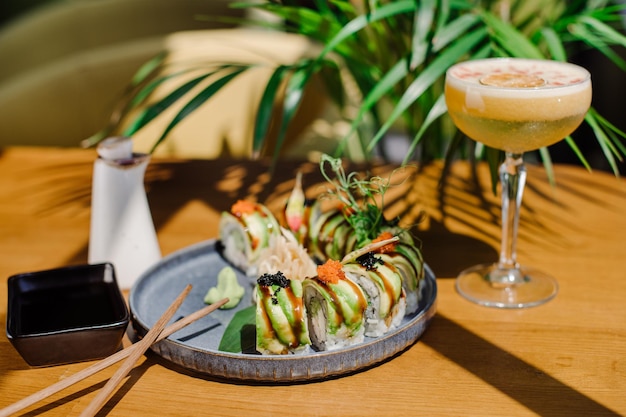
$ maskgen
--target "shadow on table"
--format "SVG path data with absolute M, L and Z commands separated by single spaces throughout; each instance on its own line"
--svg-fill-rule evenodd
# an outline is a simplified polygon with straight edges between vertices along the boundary
M 498 253 L 494 248 L 482 241 L 465 235 L 453 233 L 447 230 L 442 225 L 432 225 L 428 230 L 420 232 L 420 238 L 425 242 L 429 243 L 422 248 L 423 256 L 430 268 L 438 279 L 455 279 L 460 272 L 469 266 L 497 261 Z
M 592 416 L 616 416 L 620 415 L 539 369 L 469 331 L 441 314 L 437 314 L 430 327 L 419 343 L 424 343 L 461 367 L 472 373 L 514 400 L 541 416 Z M 438 337 L 445 334 L 445 338 Z
M 318 163 L 285 161 L 270 175 L 268 161 L 251 162 L 247 161 L 219 160 L 210 162 L 193 160 L 181 162 L 163 162 L 156 164 L 147 175 L 150 202 L 154 222 L 158 229 L 167 223 L 175 213 L 191 201 L 200 201 L 216 212 L 228 211 L 237 199 L 250 199 L 264 203 L 279 217 L 295 182 L 296 173 L 303 172 L 303 184 L 308 196 L 320 194 L 328 189 L 326 179 L 321 175 Z M 422 254 L 438 278 L 455 277 L 464 268 L 479 263 L 497 261 L 497 250 L 480 239 L 450 232 L 443 223 L 431 217 L 426 230 L 419 230 L 423 207 L 429 207 L 432 212 L 425 216 L 453 218 L 457 221 L 469 221 L 465 219 L 459 220 L 455 213 L 464 212 L 467 203 L 462 199 L 444 202 L 447 196 L 446 192 L 435 191 L 435 197 L 424 195 L 424 189 L 436 188 L 438 170 L 424 172 L 416 168 L 411 172 L 395 173 L 396 165 L 379 165 L 371 173 L 400 184 L 397 190 L 391 186 L 385 195 L 385 205 L 393 214 L 403 219 L 403 226 L 414 224 L 411 230 L 418 240 L 425 242 Z M 467 194 L 479 186 L 466 179 L 456 180 L 449 188 L 459 187 Z M 493 240 L 498 238 L 490 228 L 479 225 L 477 234 Z M 481 200 L 479 204 L 487 212 L 492 211 L 489 201 Z M 201 228 L 217 230 L 217 225 L 202 225 Z M 417 180 L 403 181 L 412 174 L 417 174 Z M 355 165 L 345 170 L 363 170 L 361 166 Z
M 612 411 L 569 386 L 464 328 L 453 321 L 440 314 L 435 317 L 431 327 L 418 343 L 424 343 L 441 354 L 539 415 L 618 415 Z M 190 201 L 200 200 L 216 211 L 228 210 L 234 200 L 252 195 L 258 201 L 264 202 L 284 198 L 291 189 L 297 170 L 304 170 L 311 182 L 323 182 L 317 164 L 288 163 L 280 167 L 281 182 L 274 186 L 264 164 L 225 161 L 184 161 L 160 162 L 151 166 L 148 171 L 146 181 L 155 224 L 158 229 L 165 225 L 176 213 Z M 419 232 L 422 240 L 429 243 L 423 247 L 424 257 L 438 278 L 455 277 L 464 267 L 480 262 L 488 262 L 498 258 L 495 249 L 478 239 L 450 232 L 442 222 L 432 222 L 427 230 Z M 89 205 L 90 186 L 82 175 L 76 177 L 76 181 L 63 184 L 64 190 L 51 189 L 49 182 L 44 188 L 46 193 L 55 194 L 54 199 L 46 210 L 55 210 L 67 203 Z M 62 402 L 98 388 L 96 385 L 52 403 L 38 410 L 46 410 L 57 406 Z M 87 245 L 68 262 L 84 262 L 87 258 Z M 133 382 L 129 382 L 116 395 L 118 400 Z M 172 366 L 163 360 L 152 355 L 152 359 L 166 366 Z M 91 164 L 82 166 L 83 170 L 91 170 Z M 137 369 L 134 374 L 137 378 L 143 372 Z M 61 169 L 56 165 L 50 169 Z M 141 369 L 149 366 L 145 362 Z M 275 210 L 281 207 L 275 204 Z M 482 219 L 486 222 L 494 219 Z M 453 341 L 448 337 L 454 335 Z

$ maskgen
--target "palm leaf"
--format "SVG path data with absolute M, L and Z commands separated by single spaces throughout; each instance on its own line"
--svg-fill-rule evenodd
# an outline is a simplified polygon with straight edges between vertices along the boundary
M 342 27 L 336 20 L 328 18 L 312 9 L 304 7 L 287 6 L 269 3 L 255 4 L 252 7 L 271 13 L 289 23 L 285 28 L 286 31 L 293 31 L 294 26 L 300 34 L 310 37 L 310 38 L 324 41 L 340 31 Z
M 570 146 L 570 147 L 586 169 L 591 170 L 591 166 L 590 166 L 588 161 L 587 160 L 584 156 L 582 152 L 575 142 L 571 136 L 569 136 L 565 138 L 566 143 Z
M 279 152 L 282 147 L 290 121 L 293 119 L 302 99 L 303 93 L 306 85 L 311 77 L 312 73 L 311 68 L 307 66 L 295 69 L 287 84 L 283 106 L 283 115 L 278 133 L 274 155 L 274 163 L 278 158 Z
M 622 143 L 621 139 L 626 139 L 626 132 L 619 129 L 598 113 L 593 109 L 591 109 L 592 114 L 602 128 L 615 145 L 615 147 L 619 149 L 621 153 L 618 155 L 621 160 L 621 155 L 626 155 L 626 146 Z
M 398 83 L 405 78 L 408 72 L 408 65 L 406 59 L 401 59 L 391 69 L 371 90 L 365 98 L 360 106 L 357 114 L 351 124 L 349 131 L 344 137 L 349 138 L 357 129 L 363 120 L 364 116 L 387 94 Z M 340 143 L 339 152 L 342 153 L 346 143 L 345 140 Z
M 481 21 L 478 15 L 474 14 L 464 14 L 438 29 L 435 33 L 432 40 L 432 48 L 435 53 L 439 51 L 448 45 L 453 41 L 463 36 L 474 26 Z
M 329 53 L 337 48 L 343 41 L 364 28 L 369 24 L 396 15 L 415 11 L 416 3 L 412 0 L 402 0 L 387 4 L 379 8 L 372 10 L 370 14 L 362 15 L 357 17 L 346 24 L 335 36 L 328 40 L 324 48 L 318 56 L 320 60 Z
M 437 56 L 428 67 L 424 69 L 408 87 L 399 102 L 392 111 L 387 120 L 378 131 L 368 146 L 370 152 L 393 124 L 417 99 L 422 94 L 434 84 L 445 72 L 448 68 L 468 53 L 480 42 L 485 39 L 487 32 L 483 29 L 478 29 L 462 38 L 453 44 Z
M 425 60 L 431 43 L 430 41 L 429 34 L 433 24 L 436 10 L 436 1 L 432 0 L 426 0 L 421 2 L 421 5 L 419 13 L 414 13 L 414 27 L 411 45 L 412 45 L 410 65 L 410 69 L 413 70 L 423 63 Z
M 539 49 L 525 36 L 512 25 L 505 22 L 487 11 L 483 11 L 480 15 L 486 25 L 489 29 L 492 40 L 511 56 L 528 58 L 541 59 L 545 58 Z
M 555 184 L 555 178 L 554 169 L 551 157 L 547 147 L 543 147 L 539 149 L 539 153 L 541 157 L 546 174 L 548 178 L 549 183 L 553 185 Z
M 592 129 L 599 145 L 608 163 L 615 175 L 619 175 L 619 170 L 614 156 L 615 150 L 614 146 L 612 146 L 609 139 L 594 116 L 593 112 L 589 112 L 585 117 L 585 120 Z
M 413 138 L 411 144 L 405 157 L 402 163 L 407 164 L 414 153 L 415 153 L 417 146 L 420 142 L 428 128 L 438 119 L 442 116 L 447 113 L 447 109 L 445 101 L 445 97 L 442 93 L 429 111 L 416 135 Z
M 202 90 L 199 94 L 196 95 L 175 115 L 159 138 L 153 146 L 151 152 L 153 152 L 167 136 L 171 130 L 189 115 L 196 110 L 203 104 L 212 97 L 224 86 L 231 80 L 249 68 L 245 66 L 237 69 L 222 77 Z
M 539 33 L 546 43 L 549 52 L 551 57 L 556 60 L 561 61 L 567 61 L 567 55 L 565 49 L 561 40 L 556 32 L 553 28 L 545 27 L 540 29 Z
M 278 91 L 287 73 L 292 67 L 280 64 L 273 72 L 266 86 L 258 107 L 253 139 L 253 156 L 258 157 L 266 139 L 270 124 Z
M 136 72 L 131 79 L 130 86 L 132 88 L 137 86 L 145 82 L 162 66 L 167 56 L 167 52 L 162 51 L 142 65 L 140 67 Z
M 214 72 L 209 72 L 201 75 L 190 80 L 179 87 L 162 99 L 150 106 L 144 109 L 142 112 L 125 131 L 123 135 L 126 136 L 131 136 L 136 132 L 153 120 L 170 107 L 208 77 L 214 74 Z
M 626 71 L 626 63 L 603 39 L 599 37 L 584 24 L 578 23 L 569 24 L 569 31 L 583 42 L 602 53 L 617 65 L 622 70 Z

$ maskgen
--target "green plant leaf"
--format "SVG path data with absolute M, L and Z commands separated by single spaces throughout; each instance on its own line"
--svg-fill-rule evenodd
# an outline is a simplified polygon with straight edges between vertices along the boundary
M 155 150 L 167 136 L 174 127 L 209 99 L 225 85 L 238 75 L 245 71 L 249 67 L 243 67 L 237 69 L 222 77 L 204 89 L 190 100 L 174 117 L 163 132 L 159 138 L 152 147 L 151 152 Z
M 196 68 L 191 68 L 162 76 L 157 77 L 151 81 L 147 82 L 143 88 L 139 89 L 134 95 L 127 106 L 126 111 L 129 111 L 138 107 L 145 103 L 148 97 L 161 85 L 165 82 L 189 73 L 190 72 L 196 70 Z
M 421 6 L 419 12 L 414 14 L 414 26 L 412 40 L 410 67 L 412 71 L 425 61 L 428 50 L 430 46 L 430 39 L 428 35 L 432 29 L 433 22 L 435 17 L 436 1 L 432 0 L 425 0 L 421 2 Z
M 570 32 L 583 42 L 594 48 L 606 56 L 622 70 L 626 71 L 626 62 L 607 44 L 600 38 L 595 35 L 586 25 L 578 23 L 573 23 L 568 26 Z
M 433 51 L 437 52 L 441 50 L 452 42 L 465 35 L 470 29 L 481 21 L 478 15 L 474 14 L 464 14 L 439 29 L 435 34 L 432 41 L 433 45 Z
M 256 8 L 272 13 L 281 18 L 287 23 L 285 31 L 293 31 L 297 28 L 298 33 L 305 35 L 313 39 L 324 41 L 341 30 L 342 26 L 337 23 L 335 19 L 329 20 L 313 9 L 305 7 L 300 7 L 288 6 L 270 3 L 264 3 L 253 6 Z
M 579 159 L 583 165 L 587 170 L 591 170 L 591 166 L 589 164 L 587 160 L 584 156 L 582 152 L 575 142 L 571 136 L 569 136 L 565 138 L 566 143 L 568 144 L 575 154 Z
M 415 11 L 416 5 L 415 1 L 411 0 L 400 0 L 385 5 L 374 10 L 369 14 L 358 16 L 342 27 L 340 31 L 332 38 L 328 40 L 324 48 L 318 56 L 318 60 L 320 60 L 333 50 L 343 41 L 357 32 L 361 30 L 371 23 L 399 14 Z
M 162 51 L 152 58 L 143 64 L 135 73 L 131 79 L 130 86 L 136 86 L 144 82 L 157 70 L 162 66 L 168 54 L 166 51 Z
M 601 116 L 593 107 L 590 111 L 592 115 L 614 144 L 616 148 L 621 152 L 617 155 L 621 161 L 622 159 L 622 155 L 626 155 L 626 147 L 622 141 L 622 140 L 626 139 L 626 133 L 618 128 L 607 120 L 607 119 Z
M 129 127 L 123 133 L 124 136 L 131 136 L 136 132 L 149 123 L 170 107 L 208 77 L 216 73 L 214 71 L 203 74 L 188 81 L 168 94 L 167 96 L 150 106 L 145 108 Z
M 512 56 L 517 57 L 540 59 L 545 58 L 539 49 L 524 35 L 512 25 L 504 21 L 487 11 L 482 11 L 480 15 L 490 31 L 492 39 Z
M 539 153 L 541 157 L 543 164 L 545 170 L 548 178 L 548 182 L 553 186 L 556 184 L 555 179 L 554 169 L 551 157 L 547 147 L 543 147 L 539 149 Z
M 595 35 L 607 42 L 618 45 L 622 46 L 626 46 L 626 36 L 616 30 L 608 25 L 602 22 L 596 18 L 589 16 L 580 16 L 579 22 L 583 23 L 594 30 Z
M 567 61 L 567 55 L 565 49 L 561 40 L 556 32 L 553 28 L 545 27 L 540 30 L 541 37 L 542 36 L 546 43 L 551 57 L 556 60 L 561 61 Z
M 348 139 L 358 128 L 362 122 L 365 115 L 399 82 L 404 79 L 408 72 L 408 65 L 406 59 L 401 59 L 390 70 L 370 91 L 363 101 L 358 110 L 358 112 L 351 124 L 350 129 L 346 135 L 344 135 L 344 139 L 340 142 L 338 151 L 342 154 Z
M 400 101 L 395 107 L 384 124 L 378 131 L 368 146 L 370 152 L 378 142 L 402 113 L 417 100 L 417 98 L 435 83 L 445 72 L 448 68 L 468 53 L 481 41 L 486 37 L 487 33 L 485 29 L 478 29 L 457 41 L 437 56 L 417 77 L 406 90 Z
M 593 112 L 588 112 L 586 116 L 585 115 L 585 120 L 592 129 L 604 155 L 611 168 L 615 175 L 619 175 L 619 170 L 614 156 L 615 148 L 611 145 L 610 141 L 600 126 L 597 120 L 594 116 Z
M 274 71 L 269 79 L 259 104 L 255 124 L 253 140 L 253 157 L 258 157 L 264 145 L 266 137 L 268 133 L 273 113 L 278 91 L 287 73 L 291 67 L 283 65 L 279 65 Z
M 416 135 L 414 137 L 412 141 L 406 156 L 404 160 L 403 159 L 403 164 L 407 164 L 414 153 L 418 145 L 427 129 L 438 119 L 442 116 L 447 113 L 447 109 L 445 101 L 445 97 L 442 93 L 433 105 L 429 111 Z
M 249 351 L 255 348 L 256 344 L 256 339 L 250 335 L 249 328 L 255 328 L 256 309 L 256 305 L 252 305 L 236 312 L 224 332 L 218 348 L 219 351 L 235 353 L 240 353 Z
M 312 68 L 309 66 L 305 66 L 295 70 L 288 81 L 283 104 L 283 114 L 276 142 L 277 142 L 274 154 L 274 163 L 278 158 L 280 150 L 284 141 L 289 123 L 293 118 L 300 104 L 306 85 L 310 79 L 312 74 Z

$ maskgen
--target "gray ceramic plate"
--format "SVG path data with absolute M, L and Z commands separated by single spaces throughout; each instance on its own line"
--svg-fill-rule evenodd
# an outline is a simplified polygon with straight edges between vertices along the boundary
M 243 381 L 282 382 L 310 381 L 359 371 L 392 357 L 414 343 L 423 334 L 435 313 L 437 288 L 435 278 L 431 270 L 427 266 L 425 283 L 418 311 L 412 315 L 405 317 L 400 327 L 382 337 L 370 338 L 359 344 L 329 352 L 313 352 L 301 355 L 269 356 L 250 354 L 220 352 L 218 348 L 223 333 L 235 312 L 251 305 L 252 286 L 249 278 L 238 271 L 239 282 L 246 287 L 246 293 L 240 304 L 233 310 L 218 310 L 192 324 L 152 347 L 155 353 L 176 364 L 193 371 L 217 377 Z M 129 301 L 133 326 L 136 332 L 142 335 L 155 324 L 166 308 L 189 283 L 194 287 L 173 319 L 185 316 L 203 307 L 203 298 L 210 287 L 215 286 L 218 272 L 228 264 L 219 253 L 219 241 L 210 240 L 181 250 L 168 256 L 140 277 L 131 290 Z

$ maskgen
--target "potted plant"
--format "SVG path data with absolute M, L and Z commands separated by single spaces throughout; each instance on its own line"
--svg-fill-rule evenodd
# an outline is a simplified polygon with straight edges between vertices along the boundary
M 626 70 L 626 63 L 614 49 L 626 47 L 622 14 L 626 6 L 617 2 L 597 0 L 500 0 L 484 1 L 462 0 L 332 0 L 276 0 L 272 1 L 233 3 L 232 7 L 260 10 L 280 18 L 275 20 L 245 20 L 246 24 L 256 24 L 275 30 L 300 34 L 320 43 L 320 52 L 315 56 L 274 68 L 258 106 L 253 144 L 255 154 L 266 146 L 270 124 L 277 123 L 279 127 L 270 154 L 279 155 L 286 131 L 300 103 L 307 84 L 316 76 L 324 80 L 328 93 L 341 111 L 345 110 L 355 97 L 345 81 L 346 73 L 356 87 L 357 108 L 348 118 L 351 127 L 338 143 L 337 154 L 349 157 L 378 154 L 384 156 L 384 143 L 390 130 L 400 128 L 410 140 L 404 163 L 412 159 L 424 161 L 437 158 L 485 158 L 495 170 L 500 158 L 500 152 L 479 145 L 475 148 L 448 122 L 443 95 L 443 81 L 446 69 L 458 61 L 496 56 L 524 57 L 567 61 L 584 47 L 594 49 L 605 55 L 621 71 Z M 162 61 L 158 57 L 141 69 L 129 94 L 125 113 L 142 104 L 143 109 L 123 134 L 132 135 L 191 90 L 191 83 L 185 83 L 157 102 L 146 105 L 143 101 L 164 78 L 152 78 Z M 255 63 L 224 64 L 207 69 L 206 75 L 220 73 L 220 77 L 187 102 L 155 142 L 153 149 L 163 142 L 174 127 L 208 100 L 225 85 Z M 585 118 L 611 168 L 618 174 L 618 163 L 626 152 L 622 142 L 626 134 L 592 108 Z M 565 140 L 584 165 L 589 166 L 586 158 L 572 138 Z M 88 140 L 92 143 L 116 130 L 115 123 Z M 539 154 L 550 174 L 551 160 L 547 149 L 540 149 Z M 278 102 L 282 110 L 278 119 L 273 110 Z M 366 120 L 374 130 L 362 130 Z

